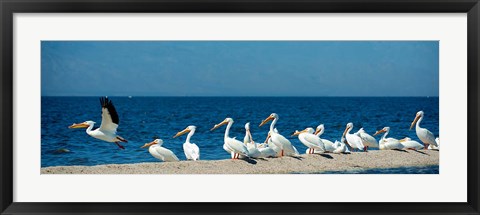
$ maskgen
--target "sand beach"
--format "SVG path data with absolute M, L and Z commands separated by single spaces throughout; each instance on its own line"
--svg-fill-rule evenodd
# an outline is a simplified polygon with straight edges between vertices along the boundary
M 41 174 L 279 174 L 302 173 L 320 173 L 324 171 L 340 171 L 361 169 L 382 168 L 389 168 L 419 166 L 439 165 L 439 151 L 431 150 L 424 150 L 416 151 L 408 150 L 404 151 L 388 150 L 377 150 L 366 152 L 354 152 L 350 154 L 315 154 L 311 155 L 303 154 L 297 157 L 266 158 L 262 159 L 234 160 L 211 160 L 168 162 L 136 163 L 138 164 L 113 164 L 93 166 L 61 166 L 41 168 Z

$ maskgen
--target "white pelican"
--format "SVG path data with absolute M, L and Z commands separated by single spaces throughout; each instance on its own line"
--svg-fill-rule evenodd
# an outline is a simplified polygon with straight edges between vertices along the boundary
M 245 129 L 246 131 L 244 139 L 244 143 L 247 148 L 249 156 L 253 158 L 258 158 L 262 157 L 262 153 L 258 150 L 256 144 L 253 140 L 253 138 L 250 132 L 250 126 L 249 128 L 250 123 L 248 121 L 245 125 Z
M 324 132 L 324 124 L 320 124 L 316 129 L 315 134 L 316 135 L 321 139 L 324 144 L 325 148 L 325 151 L 329 152 L 333 152 L 334 149 L 335 151 L 335 147 L 333 145 L 334 143 L 329 140 L 325 139 L 324 139 L 320 137 Z M 315 151 L 314 153 L 316 153 Z
M 231 127 L 234 122 L 232 118 L 226 118 L 225 120 L 220 123 L 215 125 L 211 130 L 212 131 L 223 125 L 227 124 L 227 125 L 225 132 L 223 149 L 230 153 L 232 157 L 232 159 L 238 159 L 240 155 L 248 156 L 248 150 L 244 144 L 240 141 L 229 137 L 229 131 Z
M 295 156 L 299 155 L 299 154 L 296 148 L 292 145 L 290 141 L 280 134 L 273 129 L 275 129 L 275 125 L 279 118 L 277 114 L 273 112 L 270 116 L 263 120 L 259 126 L 262 126 L 268 122 L 272 120 L 274 120 L 273 121 L 270 126 L 270 136 L 271 136 L 269 140 L 279 148 L 280 148 L 280 152 L 279 156 L 283 156 L 286 155 L 291 156 Z
M 335 141 L 334 145 L 333 143 L 334 150 L 331 152 L 338 154 L 345 153 L 347 152 L 347 148 L 345 144 L 345 143 L 337 141 Z
M 430 150 L 434 150 L 433 149 L 439 150 L 440 146 L 439 138 L 438 136 L 435 140 L 435 141 L 437 144 L 437 146 L 431 145 L 428 146 L 429 151 Z
M 94 121 L 86 121 L 82 123 L 73 124 L 68 128 L 87 128 L 86 131 L 87 134 L 95 138 L 108 142 L 112 142 L 116 144 L 120 149 L 126 149 L 118 142 L 128 142 L 127 140 L 117 135 L 116 134 L 119 122 L 119 118 L 115 108 L 110 100 L 106 96 L 105 98 L 101 97 L 100 101 L 102 108 L 102 121 L 100 127 L 92 131 L 93 127 L 95 123 Z
M 199 160 L 200 156 L 200 152 L 199 148 L 195 143 L 191 143 L 189 139 L 193 136 L 194 132 L 195 134 L 196 126 L 191 125 L 189 126 L 183 130 L 177 133 L 173 138 L 175 138 L 184 134 L 188 132 L 188 134 L 185 142 L 183 145 L 183 149 L 187 160 Z
M 364 148 L 364 146 L 360 137 L 356 134 L 350 134 L 350 132 L 353 128 L 353 123 L 349 122 L 351 123 L 348 123 L 344 132 L 342 136 L 345 136 L 346 140 L 348 144 L 352 149 L 352 151 L 356 149 L 359 150 L 363 150 Z
M 363 149 L 367 152 L 369 147 L 374 148 L 378 148 L 379 146 L 379 145 L 376 139 L 367 133 L 365 132 L 363 128 L 361 128 L 356 132 L 359 137 L 360 137 L 365 148 Z
M 292 136 L 297 136 L 298 134 L 298 138 L 302 144 L 304 144 L 308 149 L 306 153 L 307 154 L 313 154 L 315 150 L 321 153 L 325 152 L 325 149 L 324 144 L 320 138 L 314 134 L 314 129 L 309 127 L 301 131 L 295 131 Z
M 374 135 L 375 136 L 381 133 L 385 132 L 385 133 L 381 138 L 379 142 L 379 147 L 381 150 L 396 149 L 403 149 L 403 145 L 401 144 L 399 140 L 392 138 L 386 138 L 387 134 L 388 135 L 390 128 L 391 127 L 384 127 L 384 128 L 376 132 Z
M 418 137 L 424 144 L 424 149 L 427 149 L 428 145 L 432 145 L 436 147 L 438 147 L 438 145 L 435 140 L 433 133 L 426 129 L 420 127 L 420 124 L 423 119 L 424 113 L 423 111 L 418 111 L 420 112 L 417 112 L 416 116 L 410 127 L 411 130 L 414 124 L 416 124 L 416 133 Z
M 267 157 L 276 157 L 279 152 L 280 152 L 280 148 L 276 147 L 274 144 L 269 141 L 271 137 L 269 132 L 265 141 L 265 143 L 259 144 L 257 146 L 258 150 L 262 153 L 262 156 Z
M 267 136 L 266 143 L 262 143 L 262 147 L 261 147 L 256 143 L 254 141 L 250 131 L 250 126 L 249 128 L 250 123 L 245 123 L 246 134 L 244 138 L 244 142 L 247 146 L 247 148 L 249 152 L 249 156 L 252 157 L 256 158 L 271 157 L 275 157 L 277 153 L 277 152 L 270 147 L 268 147 L 268 141 L 270 137 L 270 135 Z
M 399 140 L 399 142 L 403 145 L 403 149 L 418 150 L 422 149 L 424 147 L 423 144 L 420 143 L 416 141 L 412 140 L 408 137 L 404 137 L 406 138 Z
M 149 143 L 147 143 L 143 146 L 140 148 L 144 148 L 149 147 L 149 152 L 152 156 L 165 162 L 168 162 L 179 161 L 178 157 L 170 150 L 163 147 L 162 148 L 163 140 L 159 139 L 155 139 L 155 140 Z

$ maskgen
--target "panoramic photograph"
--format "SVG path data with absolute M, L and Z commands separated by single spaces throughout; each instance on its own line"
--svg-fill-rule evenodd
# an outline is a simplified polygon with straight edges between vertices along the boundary
M 439 174 L 439 41 L 41 41 L 41 174 Z

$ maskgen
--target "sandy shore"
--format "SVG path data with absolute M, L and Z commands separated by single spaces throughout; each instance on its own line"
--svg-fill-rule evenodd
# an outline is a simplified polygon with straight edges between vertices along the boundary
M 296 158 L 292 157 L 273 158 L 250 160 L 231 160 L 197 161 L 163 162 L 149 163 L 127 164 L 116 164 L 92 166 L 66 166 L 48 167 L 40 169 L 42 174 L 276 174 L 299 173 L 317 173 L 325 171 L 337 171 L 361 169 L 376 168 L 390 168 L 412 166 L 439 165 L 439 152 L 430 150 L 424 151 L 401 151 L 387 150 L 383 151 L 356 152 L 351 154 L 340 154 L 302 155 Z

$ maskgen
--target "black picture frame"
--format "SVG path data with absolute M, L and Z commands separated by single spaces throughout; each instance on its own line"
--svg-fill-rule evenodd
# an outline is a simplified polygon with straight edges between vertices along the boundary
M 336 213 L 343 214 L 366 213 L 394 213 L 405 214 L 410 213 L 441 214 L 479 214 L 479 143 L 478 113 L 479 85 L 479 23 L 480 6 L 478 0 L 319 0 L 146 0 L 139 1 L 126 0 L 0 0 L 1 20 L 1 85 L 0 156 L 0 211 L 4 214 L 67 214 L 71 213 L 82 214 L 211 214 L 305 214 Z M 216 13 L 220 12 L 236 13 L 257 12 L 272 13 L 341 13 L 445 13 L 467 13 L 468 25 L 468 96 L 468 184 L 467 203 L 300 203 L 159 203 L 25 203 L 13 202 L 13 122 L 13 63 L 13 13 L 101 13 L 132 13 L 136 12 L 149 13 Z

